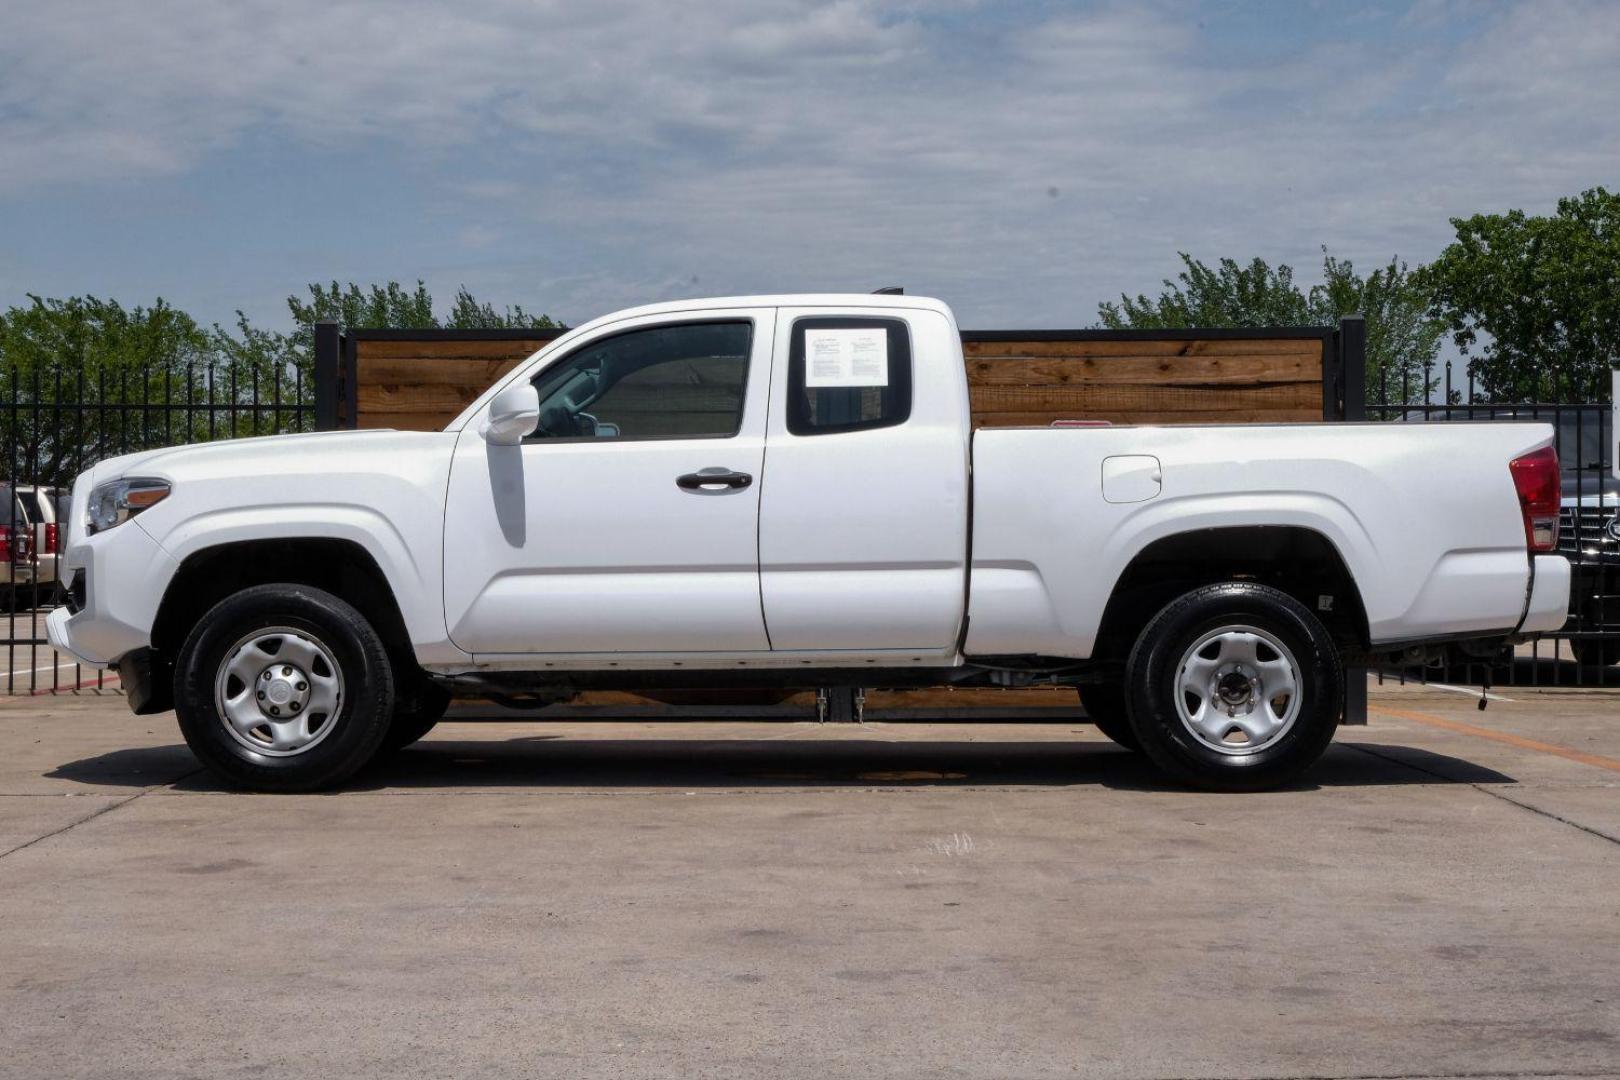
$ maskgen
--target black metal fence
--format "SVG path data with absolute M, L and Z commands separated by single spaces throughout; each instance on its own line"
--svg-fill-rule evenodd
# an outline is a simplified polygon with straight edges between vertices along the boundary
M 89 372 L 81 368 L 5 369 L 0 376 L 0 601 L 4 602 L 2 693 L 27 694 L 116 686 L 109 676 L 64 661 L 45 641 L 45 618 L 63 596 L 58 564 L 66 543 L 68 489 L 79 472 L 105 457 L 180 444 L 336 427 L 338 372 L 321 368 L 318 349 L 315 378 L 293 365 L 228 364 Z M 1449 363 L 1436 377 L 1392 385 L 1387 378 L 1373 381 L 1364 417 L 1391 422 L 1455 422 L 1534 419 L 1553 423 L 1565 475 L 1561 550 L 1574 563 L 1575 593 L 1569 624 L 1558 634 L 1519 649 L 1515 655 L 1472 659 L 1449 671 L 1404 671 L 1394 677 L 1441 678 L 1476 684 L 1484 680 L 1517 685 L 1620 686 L 1620 484 L 1611 476 L 1612 420 L 1608 405 L 1579 402 L 1511 404 L 1482 400 L 1471 382 L 1455 384 Z M 1362 398 L 1360 369 L 1345 374 L 1343 389 L 1346 405 Z
M 1553 424 L 1562 477 L 1559 551 L 1572 562 L 1573 584 L 1570 619 L 1560 632 L 1496 657 L 1458 658 L 1449 671 L 1413 670 L 1388 674 L 1398 678 L 1442 678 L 1476 685 L 1487 680 L 1503 685 L 1592 687 L 1620 685 L 1620 509 L 1620 482 L 1612 476 L 1613 416 L 1610 404 L 1572 401 L 1508 403 L 1485 400 L 1471 377 L 1458 378 L 1450 364 L 1422 380 L 1408 378 L 1393 386 L 1387 377 L 1374 381 L 1366 418 L 1396 422 L 1473 422 L 1533 420 Z
M 45 636 L 45 618 L 65 597 L 59 562 L 67 542 L 67 501 L 74 478 L 85 469 L 106 457 L 181 444 L 315 429 L 314 387 L 295 365 L 228 364 L 101 370 L 11 367 L 0 374 L 0 450 L 5 470 L 0 489 L 0 600 L 4 605 L 3 648 L 6 667 L 0 678 L 0 694 L 34 694 L 117 687 L 112 674 L 83 668 L 51 650 Z

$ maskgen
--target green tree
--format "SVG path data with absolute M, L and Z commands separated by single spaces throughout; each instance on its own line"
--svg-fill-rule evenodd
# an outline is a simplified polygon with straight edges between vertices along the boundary
M 1213 268 L 1185 253 L 1178 253 L 1184 267 L 1175 281 L 1164 279 L 1162 293 L 1155 299 L 1142 294 L 1134 298 L 1121 294 L 1120 304 L 1104 303 L 1099 306 L 1099 317 L 1104 328 L 1169 329 L 1307 325 L 1310 315 L 1306 296 L 1293 281 L 1293 269 L 1284 263 L 1274 269 L 1258 256 L 1244 266 L 1226 257 Z
M 1335 325 L 1341 317 L 1359 313 L 1366 318 L 1366 381 L 1368 402 L 1427 401 L 1438 386 L 1435 367 L 1445 332 L 1444 322 L 1430 314 L 1430 297 L 1404 261 L 1394 257 L 1364 277 L 1357 275 L 1351 262 L 1334 258 L 1324 247 L 1323 283 L 1312 287 L 1307 297 L 1312 325 Z
M 1323 247 L 1323 281 L 1305 290 L 1295 283 L 1293 268 L 1283 263 L 1274 268 L 1257 256 L 1246 264 L 1223 258 L 1214 267 L 1179 252 L 1184 268 L 1175 280 L 1166 279 L 1158 297 L 1121 295 L 1120 302 L 1099 305 L 1100 325 L 1113 329 L 1252 328 L 1282 326 L 1334 326 L 1344 315 L 1363 314 L 1367 321 L 1367 382 L 1369 398 L 1374 400 L 1387 384 L 1391 397 L 1424 398 L 1435 388 L 1434 366 L 1445 329 L 1429 312 L 1430 302 L 1413 272 L 1397 257 L 1362 278 L 1349 260 L 1335 258 Z
M 286 300 L 295 327 L 287 334 L 250 329 L 246 317 L 238 311 L 238 333 L 234 336 L 219 330 L 234 352 L 266 358 L 280 353 L 306 386 L 313 387 L 313 346 L 316 322 L 336 322 L 341 333 L 353 328 L 380 329 L 510 329 L 551 328 L 560 325 L 545 314 L 532 315 L 519 304 L 497 310 L 491 303 L 478 301 L 464 286 L 459 287 L 447 318 L 441 322 L 434 310 L 433 296 L 420 279 L 410 291 L 396 281 L 362 287 L 355 283 L 308 284 L 308 300 L 292 294 Z
M 228 329 L 215 324 L 209 333 L 212 352 L 211 383 L 217 397 L 226 394 L 241 407 L 235 413 L 228 414 L 230 437 L 279 433 L 313 429 L 313 361 L 307 350 L 300 351 L 291 335 L 254 326 L 244 313 L 238 311 L 234 328 Z M 210 437 L 216 437 L 219 428 L 217 423 Z
M 411 290 L 394 281 L 364 286 L 354 283 L 308 284 L 308 299 L 291 294 L 286 301 L 294 326 L 288 333 L 255 327 L 240 310 L 234 329 L 213 328 L 215 346 L 220 356 L 228 360 L 237 372 L 277 372 L 283 402 L 301 396 L 307 402 L 314 397 L 314 329 L 317 322 L 336 322 L 341 332 L 361 328 L 431 329 L 440 327 L 458 329 L 550 328 L 559 325 L 546 315 L 531 315 L 519 304 L 497 310 L 492 304 L 478 301 L 464 286 L 459 288 L 447 317 L 442 320 L 435 314 L 433 296 L 420 279 Z
M 458 290 L 448 318 L 444 322 L 444 327 L 456 329 L 513 329 L 555 328 L 560 325 L 546 314 L 531 315 L 520 305 L 512 305 L 498 312 L 491 304 L 478 302 L 463 285 Z
M 33 482 L 65 485 L 86 465 L 109 455 L 167 445 L 305 429 L 312 427 L 314 323 L 332 318 L 346 327 L 544 327 L 556 325 L 545 315 L 532 316 L 519 306 L 497 309 L 461 288 L 444 323 L 435 315 L 431 296 L 420 281 L 412 291 L 394 282 L 365 288 L 334 283 L 327 287 L 312 284 L 308 301 L 289 297 L 294 324 L 289 333 L 257 326 L 239 311 L 233 325 L 204 327 L 163 300 L 131 308 L 92 296 L 57 299 L 29 295 L 28 303 L 0 311 L 0 392 L 16 405 L 0 409 L 0 446 L 10 448 L 11 460 L 0 462 L 0 474 Z
M 56 299 L 29 295 L 27 305 L 13 306 L 0 315 L 0 360 L 7 398 L 17 405 L 0 412 L 0 442 L 12 449 L 13 459 L 2 466 L 8 475 L 44 483 L 66 483 L 84 465 L 111 454 L 198 438 L 187 416 L 160 407 L 166 399 L 180 401 L 207 381 L 212 356 L 210 335 L 189 316 L 159 299 L 149 307 L 125 308 L 117 302 L 91 296 Z
M 308 287 L 310 297 L 307 303 L 295 295 L 288 297 L 287 304 L 296 325 L 295 337 L 312 339 L 314 323 L 325 321 L 338 322 L 341 331 L 353 328 L 437 328 L 440 324 L 433 311 L 432 298 L 424 283 L 419 280 L 411 292 L 395 281 L 363 288 L 353 282 L 341 287 L 335 280 L 327 286 L 312 282 Z
M 420 279 L 411 291 L 396 282 L 362 287 L 352 282 L 342 287 L 335 280 L 329 285 L 309 284 L 309 301 L 290 295 L 287 303 L 296 325 L 293 337 L 298 345 L 305 347 L 313 340 L 313 328 L 316 322 L 337 321 L 342 331 L 351 328 L 403 328 L 506 329 L 550 328 L 559 325 L 547 315 L 532 315 L 516 304 L 499 310 L 487 302 L 479 302 L 464 286 L 459 288 L 447 318 L 442 323 L 434 311 L 433 298 Z
M 1620 363 L 1620 196 L 1599 187 L 1560 200 L 1551 216 L 1528 216 L 1521 210 L 1451 219 L 1457 237 L 1420 275 L 1432 297 L 1434 314 L 1442 318 L 1459 350 L 1468 358 L 1481 395 L 1495 401 L 1600 400 L 1606 391 L 1611 369 Z

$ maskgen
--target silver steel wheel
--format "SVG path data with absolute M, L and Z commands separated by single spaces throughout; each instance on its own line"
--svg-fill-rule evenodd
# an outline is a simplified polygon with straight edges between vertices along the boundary
M 1200 744 L 1227 755 L 1248 756 L 1273 745 L 1288 732 L 1300 712 L 1302 687 L 1298 664 L 1288 647 L 1267 631 L 1249 625 L 1228 625 L 1205 634 L 1184 653 L 1176 672 L 1176 707 L 1182 723 Z
M 220 721 L 235 740 L 260 755 L 284 758 L 302 753 L 319 744 L 337 725 L 333 722 L 342 704 L 344 688 L 341 670 L 328 647 L 308 632 L 282 627 L 255 630 L 227 650 L 216 675 L 215 696 Z

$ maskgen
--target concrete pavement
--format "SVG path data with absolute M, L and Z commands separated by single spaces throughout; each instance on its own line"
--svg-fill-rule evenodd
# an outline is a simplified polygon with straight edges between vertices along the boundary
M 221 792 L 180 743 L 171 717 L 132 718 L 115 697 L 6 702 L 0 718 L 0 1076 L 860 1076 L 1335 1077 L 1620 1075 L 1620 698 L 1611 693 L 1506 694 L 1483 714 L 1462 694 L 1374 689 L 1372 726 L 1346 730 L 1306 785 L 1285 793 L 1219 796 L 1168 788 L 1140 761 L 1075 722 L 824 727 L 798 722 L 451 722 L 341 795 L 280 797 Z

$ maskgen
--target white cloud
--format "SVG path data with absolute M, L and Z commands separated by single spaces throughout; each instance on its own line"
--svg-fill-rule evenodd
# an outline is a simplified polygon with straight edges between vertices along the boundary
M 1089 322 L 1098 298 L 1151 285 L 1173 268 L 1175 250 L 1313 261 L 1320 242 L 1357 258 L 1427 257 L 1446 239 L 1446 215 L 1521 204 L 1537 207 L 1620 172 L 1620 4 L 1567 2 L 1494 9 L 1424 5 L 1394 34 L 1337 41 L 1274 40 L 1241 56 L 1213 46 L 1185 9 L 1122 3 L 1042 15 L 996 5 L 765 0 L 427 3 L 423 1 L 53 2 L 6 15 L 0 56 L 0 193 L 71 181 L 117 185 L 184 173 L 251 136 L 330 146 L 377 138 L 422 154 L 424 172 L 442 171 L 447 214 L 479 208 L 456 234 L 462 249 L 508 261 L 395 268 L 487 280 L 494 299 L 544 286 L 543 305 L 574 304 L 570 317 L 655 295 L 775 287 L 867 286 L 898 281 L 966 297 L 973 322 Z M 500 233 L 481 218 L 493 208 L 581 238 L 569 257 L 498 251 Z M 457 152 L 499 145 L 525 167 L 475 180 L 454 169 Z

